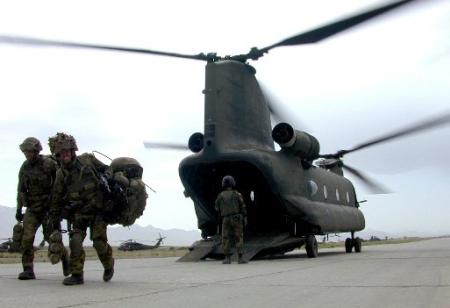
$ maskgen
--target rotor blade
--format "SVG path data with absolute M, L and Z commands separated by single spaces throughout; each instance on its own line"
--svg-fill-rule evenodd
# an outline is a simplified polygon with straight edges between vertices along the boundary
M 411 134 L 416 133 L 436 127 L 444 125 L 450 123 L 450 111 L 443 115 L 432 118 L 419 123 L 414 125 L 387 135 L 371 140 L 365 143 L 359 145 L 349 150 L 344 150 L 346 154 L 352 152 L 374 145 L 397 138 Z
M 79 43 L 63 41 L 51 40 L 40 39 L 28 37 L 18 36 L 0 35 L 0 43 L 3 43 L 19 45 L 44 46 L 53 47 L 66 47 L 77 48 L 96 49 L 113 51 L 117 51 L 139 53 L 173 57 L 207 61 L 210 60 L 214 60 L 215 54 L 211 54 L 205 55 L 204 53 L 200 53 L 196 55 L 190 55 L 175 53 L 151 50 L 147 49 L 135 48 L 118 47 L 114 46 L 102 45 Z
M 315 43 L 352 27 L 391 10 L 414 0 L 402 0 L 366 12 L 347 18 L 326 25 L 297 35 L 286 39 L 282 41 L 264 48 L 260 50 L 263 54 L 276 47 L 297 45 Z
M 279 123 L 283 122 L 291 124 L 295 129 L 302 130 L 308 130 L 304 124 L 296 118 L 292 117 L 292 112 L 283 107 L 278 98 L 269 89 L 265 84 L 258 80 L 258 83 L 268 106 L 269 111 L 275 121 Z
M 355 176 L 363 182 L 370 191 L 371 193 L 376 194 L 387 194 L 392 192 L 374 180 L 369 178 L 369 177 L 358 170 L 345 164 L 343 164 L 343 168 Z
M 450 111 L 444 113 L 444 115 L 437 116 L 408 127 L 397 131 L 393 133 L 382 136 L 361 144 L 356 146 L 351 149 L 347 150 L 341 150 L 333 154 L 322 154 L 318 157 L 325 158 L 340 158 L 349 153 L 353 152 L 381 143 L 394 139 L 434 128 L 440 126 L 445 125 L 450 123 Z
M 188 146 L 184 144 L 175 143 L 163 142 L 144 142 L 144 144 L 145 148 L 150 149 L 152 148 L 157 149 L 180 150 L 189 150 Z

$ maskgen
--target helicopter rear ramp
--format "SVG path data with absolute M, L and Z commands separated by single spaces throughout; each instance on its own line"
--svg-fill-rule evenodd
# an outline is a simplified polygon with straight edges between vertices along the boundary
M 304 238 L 292 236 L 290 233 L 279 233 L 277 234 L 253 234 L 244 236 L 244 248 L 243 259 L 248 261 L 256 257 L 267 255 L 284 253 L 290 251 L 303 245 L 305 241 Z M 210 258 L 213 259 L 221 259 L 225 257 L 222 249 L 220 236 L 215 236 L 208 239 L 195 242 L 190 248 L 189 252 L 178 260 L 180 262 L 196 262 Z M 235 252 L 231 257 L 233 261 L 237 260 L 237 255 Z

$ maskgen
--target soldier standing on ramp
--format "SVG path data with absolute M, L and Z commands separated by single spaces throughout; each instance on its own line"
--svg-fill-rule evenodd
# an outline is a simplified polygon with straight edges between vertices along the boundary
M 222 244 L 225 257 L 223 264 L 231 264 L 230 241 L 233 236 L 238 256 L 238 263 L 241 264 L 248 263 L 242 258 L 243 252 L 243 229 L 247 222 L 246 211 L 246 206 L 240 193 L 233 189 L 236 185 L 234 178 L 228 174 L 222 180 L 222 185 L 223 191 L 218 196 L 215 202 L 215 208 L 219 213 L 222 219 Z
M 83 272 L 85 257 L 83 242 L 86 236 L 87 228 L 90 228 L 90 236 L 98 256 L 104 268 L 103 278 L 105 282 L 112 279 L 114 272 L 114 260 L 112 256 L 112 249 L 107 240 L 107 224 L 102 217 L 103 199 L 102 184 L 99 173 L 105 172 L 108 167 L 89 154 L 76 155 L 75 153 L 78 149 L 75 140 L 72 136 L 60 133 L 54 141 L 54 152 L 61 166 L 57 172 L 52 194 L 51 213 L 54 228 L 57 228 L 63 216 L 73 225 L 69 235 L 71 252 L 70 261 L 72 275 L 62 281 L 64 285 L 76 285 L 84 283 Z
M 19 274 L 18 279 L 23 280 L 35 279 L 33 266 L 34 254 L 34 241 L 36 232 L 41 224 L 43 228 L 44 237 L 47 241 L 51 231 L 48 222 L 48 214 L 50 207 L 50 197 L 57 167 L 55 161 L 39 154 L 42 149 L 40 141 L 36 138 L 32 137 L 27 137 L 20 146 L 20 150 L 25 154 L 26 160 L 21 167 L 19 173 L 17 204 L 16 218 L 20 223 L 23 219 L 23 232 L 21 245 L 23 272 Z M 65 252 L 63 254 L 63 271 L 65 276 L 69 276 L 69 268 Z M 27 208 L 25 214 L 22 213 L 23 206 Z

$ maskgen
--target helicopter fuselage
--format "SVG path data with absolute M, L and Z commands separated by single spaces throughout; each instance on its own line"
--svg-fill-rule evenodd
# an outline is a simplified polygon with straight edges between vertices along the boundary
M 243 195 L 248 209 L 248 225 L 245 232 L 259 233 L 288 231 L 295 235 L 322 234 L 363 230 L 365 224 L 364 217 L 358 206 L 354 188 L 351 182 L 342 176 L 314 166 L 304 159 L 284 149 L 276 152 L 271 134 L 270 112 L 264 96 L 256 80 L 254 67 L 231 59 L 218 62 L 211 62 L 206 65 L 204 146 L 201 151 L 186 158 L 180 163 L 179 173 L 187 194 L 194 202 L 199 227 L 205 236 L 213 235 L 218 232 L 218 219 L 214 209 L 215 198 L 221 190 L 221 178 L 229 173 L 235 177 L 238 189 Z

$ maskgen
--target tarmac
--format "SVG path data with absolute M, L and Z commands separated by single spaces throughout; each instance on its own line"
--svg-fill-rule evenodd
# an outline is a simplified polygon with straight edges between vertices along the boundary
M 371 246 L 363 246 L 363 253 L 346 254 L 343 247 L 319 250 L 319 258 L 308 259 L 303 249 L 279 257 L 254 261 L 243 265 L 233 264 L 224 266 L 220 261 L 210 260 L 193 263 L 176 262 L 177 258 L 123 259 L 116 260 L 115 275 L 112 281 L 106 283 L 102 281 L 103 268 L 98 260 L 85 262 L 85 284 L 76 286 L 62 286 L 63 277 L 60 264 L 35 263 L 36 280 L 20 281 L 16 278 L 21 266 L 17 264 L 0 264 L 0 307 L 204 307 L 384 307 L 450 307 L 450 238 L 441 238 L 409 243 Z

